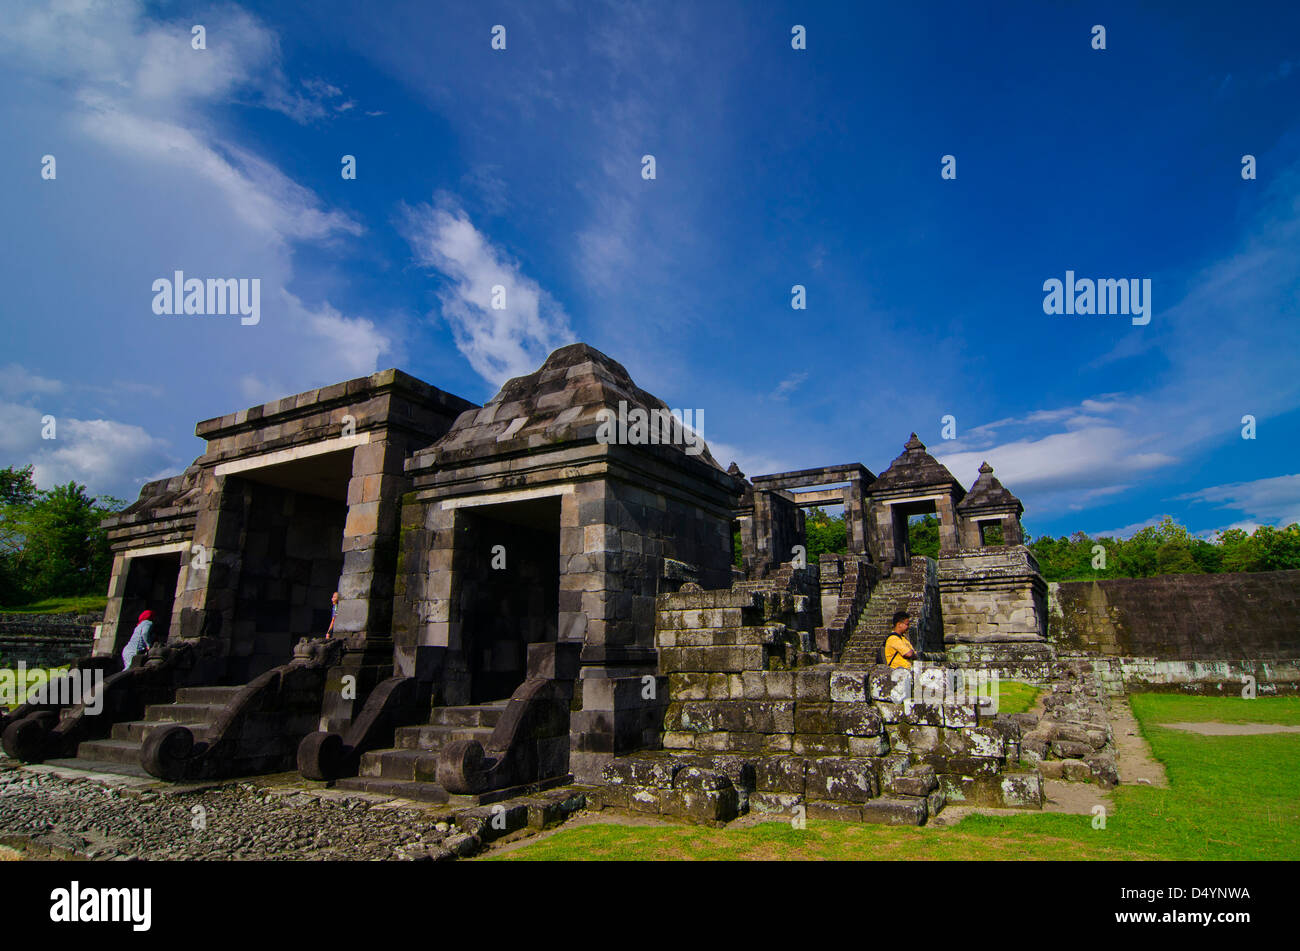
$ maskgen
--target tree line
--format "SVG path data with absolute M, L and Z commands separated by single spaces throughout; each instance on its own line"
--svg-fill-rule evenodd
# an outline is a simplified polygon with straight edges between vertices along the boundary
M 1300 569 L 1300 522 L 1283 527 L 1259 526 L 1251 534 L 1237 528 L 1218 532 L 1212 540 L 1196 537 L 1169 515 L 1158 524 L 1141 529 L 1127 539 L 1076 532 L 1068 537 L 1033 537 L 1026 531 L 1024 540 L 1036 558 L 1046 581 L 1089 580 L 1108 578 L 1133 578 L 1167 574 L 1247 572 Z M 848 548 L 843 514 L 832 515 L 814 507 L 805 515 L 809 564 L 816 563 L 822 552 L 844 553 Z M 938 518 L 931 514 L 909 522 L 909 551 L 937 558 L 940 547 Z M 992 544 L 1000 543 L 1000 532 L 995 527 L 986 539 Z
M 0 606 L 15 607 L 50 598 L 104 594 L 107 586 L 113 561 L 106 534 L 100 523 L 105 517 L 124 508 L 124 501 L 108 496 L 89 496 L 86 487 L 73 481 L 42 491 L 33 480 L 33 465 L 22 468 L 8 467 L 0 469 Z

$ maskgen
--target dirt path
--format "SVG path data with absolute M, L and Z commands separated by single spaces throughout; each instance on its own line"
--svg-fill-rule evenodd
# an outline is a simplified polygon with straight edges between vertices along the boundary
M 1168 787 L 1168 781 L 1163 765 L 1154 758 L 1133 714 L 1127 697 L 1115 697 L 1110 702 L 1110 716 L 1116 751 L 1117 766 L 1121 784 L 1135 784 Z
M 1159 726 L 1210 736 L 1229 736 L 1277 733 L 1300 733 L 1300 726 L 1290 725 L 1254 723 L 1226 723 L 1209 721 L 1203 722 L 1164 723 Z

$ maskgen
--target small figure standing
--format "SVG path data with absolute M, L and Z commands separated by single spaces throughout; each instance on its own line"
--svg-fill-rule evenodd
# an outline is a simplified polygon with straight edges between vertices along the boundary
M 913 661 L 918 656 L 906 635 L 910 625 L 910 615 L 905 611 L 898 611 L 893 616 L 892 622 L 893 632 L 886 639 L 883 650 L 885 663 L 892 668 L 899 668 L 910 669 Z
M 337 591 L 332 594 L 331 602 L 332 602 L 330 623 L 325 635 L 326 639 L 330 639 L 333 633 L 338 611 L 338 607 L 340 596 Z
M 145 609 L 139 616 L 137 624 L 121 655 L 123 662 L 124 669 L 129 668 L 135 656 L 142 651 L 147 652 L 152 645 L 153 612 Z

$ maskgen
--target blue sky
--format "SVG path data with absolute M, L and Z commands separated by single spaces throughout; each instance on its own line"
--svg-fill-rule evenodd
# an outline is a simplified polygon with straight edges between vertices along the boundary
M 737 460 L 748 475 L 854 461 L 881 472 L 914 430 L 967 486 L 984 458 L 1023 500 L 1031 533 L 1130 531 L 1170 513 L 1199 533 L 1300 519 L 1300 7 L 1290 3 L 1055 3 L 817 4 L 572 2 L 347 4 L 315 1 L 271 4 L 6 3 L 0 11 L 0 191 L 4 204 L 0 465 L 35 462 L 40 485 L 71 479 L 132 499 L 143 481 L 178 471 L 202 451 L 195 420 L 394 365 L 477 403 L 561 344 L 583 339 L 624 363 L 638 383 L 676 407 L 704 410 L 703 432 L 721 463 Z M 151 283 L 179 268 L 189 276 L 260 278 L 262 321 L 154 315 Z M 1043 314 L 1044 280 L 1078 277 L 1151 279 L 1152 320 Z M 492 285 L 507 287 L 506 311 L 486 308 Z M 807 287 L 807 310 L 791 310 L 792 285 Z M 1242 155 L 1256 156 L 1258 179 L 1242 180 Z M 357 156 L 357 179 L 341 178 L 342 155 Z M 57 417 L 57 439 L 41 439 L 42 415 Z M 807 50 L 790 48 L 794 24 L 807 28 Z M 940 178 L 941 156 L 956 156 L 956 179 Z M 207 49 L 191 49 L 192 25 L 204 25 Z M 642 179 L 642 155 L 655 155 L 657 178 Z M 495 24 L 506 26 L 506 50 L 490 48 Z M 1244 415 L 1256 417 L 1257 439 L 1241 439 Z M 1092 49 L 1093 25 L 1106 27 L 1106 50 Z M 943 416 L 956 417 L 956 440 L 941 438 Z M 55 180 L 40 177 L 45 154 L 57 158 Z

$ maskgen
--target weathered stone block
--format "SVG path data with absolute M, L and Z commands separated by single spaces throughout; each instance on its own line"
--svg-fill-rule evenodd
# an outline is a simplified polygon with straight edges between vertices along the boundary
M 902 775 L 893 777 L 887 782 L 885 787 L 886 791 L 892 795 L 909 796 L 925 796 L 939 787 L 934 768 L 929 765 L 919 765 L 913 767 Z
M 1062 763 L 1062 779 L 1071 782 L 1091 782 L 1093 777 L 1092 767 L 1087 762 L 1077 759 L 1064 759 Z
M 875 798 L 862 804 L 862 821 L 866 822 L 893 825 L 922 825 L 927 819 L 927 804 L 924 798 L 913 799 Z
M 869 671 L 867 683 L 870 699 L 874 700 L 900 704 L 911 696 L 911 673 L 903 668 L 889 668 L 878 664 Z
M 830 667 L 816 667 L 801 669 L 794 671 L 795 699 L 820 702 L 828 702 L 830 698 Z
M 808 754 L 848 755 L 848 737 L 837 734 L 796 734 L 793 738 L 792 747 L 795 753 Z
M 965 728 L 978 726 L 978 719 L 979 713 L 977 704 L 945 704 L 941 707 L 943 722 L 943 726 L 951 728 Z
M 884 723 L 879 711 L 869 702 L 846 701 L 831 704 L 828 711 L 832 732 L 841 732 L 851 736 L 866 737 L 880 735 L 884 729 Z
M 836 671 L 831 674 L 830 685 L 830 697 L 832 701 L 861 703 L 869 700 L 866 674 L 861 671 Z
M 1070 759 L 1079 758 L 1088 755 L 1092 752 L 1092 748 L 1088 743 L 1057 739 L 1052 741 L 1051 746 L 1052 752 L 1057 756 L 1063 759 Z
M 805 806 L 805 814 L 807 819 L 813 820 L 855 822 L 861 822 L 863 818 L 862 807 L 856 804 L 841 802 L 808 801 Z
M 1043 797 L 1040 776 L 1036 773 L 1016 773 L 1003 775 L 1000 784 L 1003 805 L 1008 808 L 1041 808 Z
M 878 736 L 860 737 L 850 736 L 848 740 L 850 756 L 858 757 L 881 757 L 890 751 L 890 745 L 887 737 L 883 732 Z
M 876 773 L 877 765 L 874 761 L 835 757 L 818 757 L 808 760 L 806 795 L 809 800 L 826 800 L 840 802 L 861 802 L 879 794 Z

